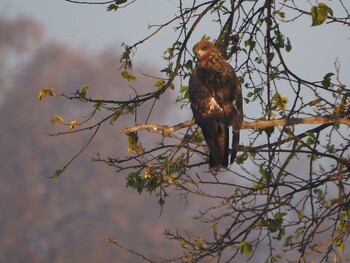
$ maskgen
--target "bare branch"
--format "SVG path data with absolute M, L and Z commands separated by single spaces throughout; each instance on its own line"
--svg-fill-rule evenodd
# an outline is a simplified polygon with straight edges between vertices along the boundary
M 155 263 L 156 262 L 147 258 L 143 255 L 138 252 L 135 251 L 122 245 L 115 240 L 116 239 L 111 238 L 107 238 L 106 241 L 110 243 L 114 244 L 124 251 L 139 257 L 140 258 L 144 261 L 151 263 Z
M 77 4 L 83 4 L 98 5 L 103 5 L 113 3 L 115 2 L 115 0 L 100 2 L 96 2 L 82 1 L 68 0 L 64 0 L 67 2 Z
M 256 129 L 254 130 L 264 129 L 269 127 L 294 125 L 301 124 L 316 124 L 337 123 L 346 125 L 350 127 L 350 119 L 344 117 L 340 117 L 331 115 L 327 115 L 323 116 L 299 118 L 282 119 L 270 120 L 262 121 L 260 120 L 253 122 L 244 121 L 242 127 L 244 129 Z M 123 129 L 123 133 L 127 134 L 141 130 L 151 130 L 160 131 L 164 134 L 169 134 L 175 131 L 185 128 L 189 127 L 195 124 L 195 122 L 193 119 L 173 126 L 162 125 L 158 124 L 142 124 L 132 127 Z
M 261 121 L 260 120 L 253 122 L 246 122 L 246 120 L 243 124 L 243 128 L 246 129 L 264 129 L 269 127 L 280 126 L 284 126 L 302 124 L 317 124 L 336 123 L 343 124 L 349 126 L 350 126 L 350 119 L 345 118 L 331 115 L 327 115 L 323 116 L 309 117 L 301 118 L 279 119 L 275 120 Z

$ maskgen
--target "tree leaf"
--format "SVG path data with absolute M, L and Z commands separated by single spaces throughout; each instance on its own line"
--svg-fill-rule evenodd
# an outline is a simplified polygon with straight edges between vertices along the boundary
M 182 93 L 188 91 L 189 86 L 182 86 L 180 89 L 180 93 Z
M 115 4 L 111 4 L 107 7 L 107 11 L 116 11 L 119 7 L 119 6 Z
M 138 154 L 142 154 L 143 153 L 143 149 L 142 148 L 138 143 L 138 136 L 137 132 L 132 132 L 126 135 L 128 135 L 128 141 L 129 145 L 127 149 L 128 152 L 134 151 L 135 152 Z
M 42 100 L 47 96 L 56 96 L 55 89 L 51 88 L 47 88 L 45 89 L 41 89 L 39 93 L 38 99 L 41 100 Z
M 57 182 L 59 175 L 64 171 L 61 169 L 56 169 L 52 178 Z
M 240 243 L 239 246 L 239 247 L 241 254 L 244 254 L 246 256 L 250 256 L 252 252 L 252 248 L 253 248 L 252 244 L 249 243 L 245 241 L 244 241 Z
M 111 118 L 110 123 L 111 124 L 116 121 L 117 121 L 118 118 L 123 114 L 124 110 L 124 106 L 122 106 L 118 108 L 115 112 L 115 114 L 113 114 Z
M 70 122 L 70 126 L 69 129 L 74 129 L 78 124 L 78 122 L 74 120 Z
M 340 243 L 336 243 L 336 245 L 338 248 L 339 252 L 343 253 L 344 251 L 345 246 L 344 242 L 338 242 Z
M 163 86 L 165 82 L 165 80 L 163 79 L 158 80 L 155 84 L 154 83 L 155 87 L 159 87 L 159 88 L 163 87 Z
M 324 3 L 320 3 L 316 6 L 312 6 L 311 8 L 312 26 L 318 26 L 324 23 L 326 20 L 328 16 L 328 14 L 331 16 L 333 16 L 333 10 L 325 4 Z
M 130 172 L 126 179 L 127 181 L 127 187 L 130 187 L 136 190 L 137 190 L 138 193 L 141 194 L 143 190 L 145 185 L 145 181 L 144 178 L 142 178 L 138 172 Z
M 291 43 L 289 38 L 288 37 L 286 38 L 287 42 L 285 46 L 286 51 L 289 52 L 293 49 L 292 48 Z
M 327 13 L 331 16 L 333 16 L 333 10 L 324 3 L 319 3 L 318 7 L 327 11 Z
M 98 101 L 93 105 L 95 106 L 93 106 L 95 110 L 100 111 L 102 106 L 103 106 L 104 103 L 102 101 Z
M 59 115 L 55 115 L 57 116 L 52 117 L 50 121 L 51 124 L 53 124 L 57 122 L 61 123 L 65 123 L 64 122 L 63 118 Z
M 83 87 L 80 93 L 79 92 L 79 97 L 84 100 L 86 99 L 86 95 L 89 88 L 89 87 L 90 86 L 87 85 L 83 86 Z
M 131 81 L 132 81 L 136 80 L 136 77 L 131 73 L 127 71 L 123 71 L 121 74 L 121 76 L 125 79 L 130 82 Z

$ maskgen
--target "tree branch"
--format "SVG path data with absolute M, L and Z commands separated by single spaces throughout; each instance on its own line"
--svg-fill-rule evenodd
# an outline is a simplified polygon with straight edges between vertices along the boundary
M 350 127 L 350 119 L 343 117 L 336 116 L 330 115 L 321 116 L 300 118 L 281 119 L 263 121 L 259 120 L 254 122 L 243 121 L 242 129 L 257 129 L 255 130 L 264 129 L 269 127 L 280 126 L 285 126 L 303 124 L 316 124 L 337 123 L 346 125 Z M 123 129 L 123 133 L 127 134 L 141 130 L 150 130 L 159 131 L 165 134 L 169 134 L 175 131 L 185 128 L 189 127 L 195 124 L 195 122 L 193 119 L 173 126 L 162 125 L 158 124 L 142 124 L 132 127 Z
M 84 1 L 68 0 L 64 0 L 67 2 L 77 4 L 83 4 L 98 5 L 103 5 L 113 3 L 116 1 L 114 0 L 107 1 L 101 2 L 94 2 Z
M 143 255 L 140 253 L 133 250 L 122 245 L 115 240 L 116 239 L 111 238 L 108 237 L 107 239 L 106 237 L 106 241 L 110 243 L 114 244 L 127 253 L 129 253 L 134 255 L 138 257 L 144 261 L 146 261 L 150 263 L 154 263 L 156 262 L 152 260 L 148 258 L 147 258 Z

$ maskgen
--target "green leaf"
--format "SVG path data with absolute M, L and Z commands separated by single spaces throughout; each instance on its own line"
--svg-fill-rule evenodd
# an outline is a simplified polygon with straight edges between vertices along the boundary
M 314 138 L 313 140 L 310 136 L 308 139 L 307 137 L 306 143 L 309 147 L 310 146 L 314 143 Z
M 281 219 L 288 214 L 286 212 L 282 212 L 278 211 L 275 213 L 275 219 Z
M 316 194 L 318 198 L 323 199 L 324 197 L 324 193 L 322 189 L 316 188 L 318 189 L 313 189 L 314 194 Z
M 328 73 L 324 76 L 322 81 L 321 83 L 323 87 L 328 88 L 331 86 L 331 78 L 334 74 L 335 73 L 330 73 L 332 72 Z
M 275 54 L 273 53 L 268 53 L 267 56 L 268 61 L 271 62 L 273 59 Z
M 242 163 L 248 159 L 248 155 L 247 153 L 243 153 L 243 154 L 237 156 L 235 160 L 236 163 L 239 164 L 244 164 Z
M 332 16 L 333 16 L 333 10 L 324 3 L 319 3 L 319 8 L 326 10 L 329 15 Z
M 335 148 L 334 144 L 328 144 L 327 147 L 327 149 L 329 153 L 333 153 Z
M 283 212 L 277 211 L 274 216 L 274 219 L 268 219 L 268 229 L 273 233 L 279 231 L 278 236 L 273 238 L 280 240 L 281 240 L 283 235 L 285 234 L 285 230 L 286 229 L 282 228 L 283 222 L 283 217 L 287 215 L 287 213 Z
M 246 47 L 249 46 L 250 46 L 251 50 L 252 49 L 255 47 L 256 43 L 255 41 L 251 40 L 246 40 L 244 43 Z
M 259 173 L 260 173 L 263 180 L 269 183 L 271 182 L 271 176 L 269 172 L 264 168 L 264 164 L 261 164 L 259 167 Z
M 125 79 L 130 82 L 131 81 L 132 81 L 136 80 L 136 77 L 131 73 L 127 71 L 123 71 L 121 74 L 121 76 Z
M 111 118 L 110 123 L 111 124 L 116 121 L 117 121 L 119 117 L 123 114 L 124 110 L 124 106 L 120 107 L 115 111 L 115 115 L 114 113 Z
M 182 93 L 188 91 L 189 87 L 190 86 L 182 86 L 180 89 L 180 93 Z
M 184 65 L 185 68 L 190 71 L 193 69 L 193 64 L 192 60 L 188 60 Z
M 57 182 L 59 175 L 64 171 L 62 169 L 59 169 L 55 170 L 53 177 L 53 179 Z
M 79 96 L 80 98 L 85 100 L 86 99 L 86 95 L 89 88 L 89 87 L 90 86 L 87 85 L 83 86 L 83 87 L 81 91 L 80 90 Z
M 107 7 L 107 11 L 115 11 L 119 8 L 119 4 L 120 5 L 127 2 L 127 0 L 116 0 L 115 3 L 111 4 Z
M 331 16 L 333 16 L 333 10 L 325 4 L 324 3 L 320 3 L 316 6 L 312 6 L 311 8 L 312 26 L 318 26 L 324 23 L 326 20 L 328 16 L 328 14 Z
M 134 115 L 135 115 L 137 108 L 135 104 L 130 104 L 132 105 L 128 105 L 128 109 L 129 113 L 133 114 Z
M 127 181 L 127 187 L 130 187 L 136 190 L 137 190 L 138 193 L 141 194 L 143 190 L 145 185 L 145 181 L 144 178 L 142 178 L 138 172 L 130 172 L 126 179 Z
M 251 255 L 253 247 L 252 244 L 249 243 L 245 241 L 244 241 L 242 242 L 238 245 L 238 246 L 240 250 L 241 254 L 243 254 L 248 257 L 249 256 Z
M 156 82 L 154 85 L 156 87 L 162 88 L 165 82 L 165 80 L 164 79 L 160 79 L 157 81 Z
M 268 127 L 264 129 L 264 131 L 268 137 L 272 137 L 270 136 L 274 133 L 274 129 L 276 128 L 272 127 Z
M 103 102 L 102 101 L 98 101 L 93 105 L 95 106 L 93 106 L 95 110 L 100 111 L 102 106 L 103 106 Z
M 285 46 L 286 51 L 289 52 L 293 49 L 292 48 L 291 43 L 289 38 L 287 38 L 287 42 Z
M 111 4 L 107 7 L 107 11 L 115 11 L 119 8 L 118 5 L 112 4 Z

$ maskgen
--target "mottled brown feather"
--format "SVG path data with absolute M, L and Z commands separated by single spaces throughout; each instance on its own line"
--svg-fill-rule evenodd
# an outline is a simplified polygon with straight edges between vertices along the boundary
M 230 163 L 233 162 L 236 156 L 239 144 L 239 131 L 241 128 L 243 120 L 242 101 L 242 95 L 241 88 L 233 68 L 224 58 L 214 44 L 206 40 L 202 40 L 195 45 L 193 50 L 197 57 L 198 61 L 192 73 L 189 83 L 189 92 L 191 103 L 191 107 L 197 124 L 201 127 L 204 137 L 209 149 L 209 164 L 211 168 L 217 169 L 221 167 L 228 167 L 230 153 L 229 146 L 229 127 L 232 126 L 232 141 L 231 158 Z

